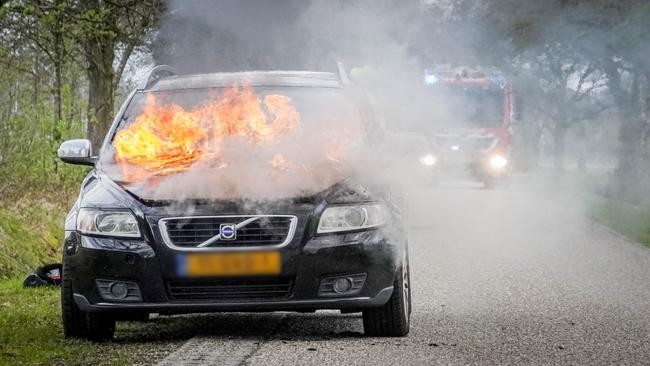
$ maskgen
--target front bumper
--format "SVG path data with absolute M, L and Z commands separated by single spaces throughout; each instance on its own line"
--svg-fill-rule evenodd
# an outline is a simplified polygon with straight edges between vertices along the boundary
M 489 162 L 488 157 L 484 156 L 478 156 L 474 157 L 447 157 L 440 159 L 440 160 L 433 170 L 433 173 L 438 176 L 460 178 L 465 178 L 483 180 L 487 178 L 498 179 L 509 175 L 510 170 L 509 167 L 497 168 L 492 167 Z
M 339 309 L 343 310 L 368 308 L 384 305 L 391 297 L 393 290 L 393 285 L 381 290 L 373 297 L 361 296 L 345 298 L 327 298 L 303 300 L 261 301 L 233 302 L 213 302 L 209 303 L 187 302 L 159 303 L 120 303 L 102 302 L 91 304 L 85 296 L 75 293 L 74 298 L 77 305 L 82 311 L 91 312 L 105 311 L 110 312 L 138 312 L 171 313 L 175 314 L 184 313 L 223 312 L 253 312 L 276 311 L 292 311 L 326 309 Z
M 81 235 L 76 232 L 66 232 L 66 248 L 75 248 L 65 253 L 72 274 L 74 298 L 77 304 L 83 311 L 184 313 L 222 311 L 277 311 L 331 309 L 344 309 L 349 310 L 380 306 L 388 302 L 393 290 L 393 280 L 403 257 L 403 246 L 390 242 L 381 229 L 353 234 L 318 236 L 303 241 L 298 238 L 288 246 L 278 249 L 282 257 L 282 272 L 279 276 L 292 279 L 292 287 L 289 294 L 281 298 L 212 299 L 200 300 L 176 299 L 170 295 L 169 283 L 182 278 L 175 273 L 174 260 L 180 252 L 169 248 L 157 240 L 147 241 L 130 246 L 138 250 L 110 249 L 96 249 L 106 247 L 106 241 L 112 240 Z M 367 273 L 362 289 L 350 295 L 327 296 L 319 295 L 319 286 L 322 279 L 328 276 Z M 142 299 L 136 302 L 110 301 L 101 296 L 96 283 L 97 279 L 135 282 L 139 287 Z M 122 242 L 120 248 L 129 247 L 128 243 Z

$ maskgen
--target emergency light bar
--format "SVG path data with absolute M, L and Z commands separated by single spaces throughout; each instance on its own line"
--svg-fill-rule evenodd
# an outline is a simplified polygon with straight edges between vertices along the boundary
M 424 69 L 424 81 L 426 85 L 434 85 L 442 82 L 451 82 L 455 81 L 462 82 L 470 82 L 491 83 L 503 90 L 507 84 L 507 80 L 501 72 L 495 69 L 491 69 L 459 67 L 455 68 L 447 67 L 439 67 L 434 70 L 428 69 Z

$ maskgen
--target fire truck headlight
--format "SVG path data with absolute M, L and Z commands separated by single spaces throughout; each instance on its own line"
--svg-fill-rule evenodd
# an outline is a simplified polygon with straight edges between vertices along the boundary
M 420 163 L 426 166 L 432 166 L 436 164 L 438 162 L 437 161 L 436 157 L 431 154 L 426 154 L 428 155 L 424 155 L 419 158 Z
M 505 168 L 508 164 L 508 160 L 504 157 L 500 155 L 495 155 L 490 158 L 489 162 L 491 167 L 495 169 L 501 169 Z

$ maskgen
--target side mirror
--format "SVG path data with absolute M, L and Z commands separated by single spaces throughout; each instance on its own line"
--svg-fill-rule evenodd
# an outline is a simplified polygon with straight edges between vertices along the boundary
M 66 163 L 80 165 L 87 165 L 94 166 L 97 159 L 97 157 L 92 155 L 92 143 L 86 139 L 74 139 L 72 140 L 64 141 L 60 146 L 57 153 L 59 158 Z

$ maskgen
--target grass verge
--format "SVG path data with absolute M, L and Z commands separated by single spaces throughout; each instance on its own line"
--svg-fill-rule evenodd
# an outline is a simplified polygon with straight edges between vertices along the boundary
M 650 248 L 650 208 L 637 206 L 623 202 L 609 199 L 598 196 L 589 198 L 589 212 L 592 219 L 622 234 L 630 239 L 642 243 Z
M 178 330 L 183 324 L 169 324 L 171 320 L 163 319 L 144 322 L 119 322 L 115 340 L 107 343 L 95 343 L 73 339 L 64 339 L 60 318 L 59 288 L 36 288 L 24 289 L 20 279 L 0 280 L 0 365 L 118 365 L 137 364 L 146 365 L 155 363 L 173 350 L 189 336 Z
M 24 275 L 34 270 L 36 266 L 49 262 L 60 262 L 60 250 L 63 240 L 63 223 L 65 215 L 62 209 L 49 206 L 47 202 L 30 205 L 26 205 L 22 207 L 13 205 L 0 208 L 0 279 Z
M 0 236 L 0 279 L 6 279 L 20 277 L 32 272 L 36 267 L 46 263 L 60 262 L 63 239 L 63 229 L 65 216 L 77 195 L 76 189 L 78 182 L 66 184 L 34 187 L 30 189 L 25 188 L 20 191 L 9 192 L 0 190 Z

